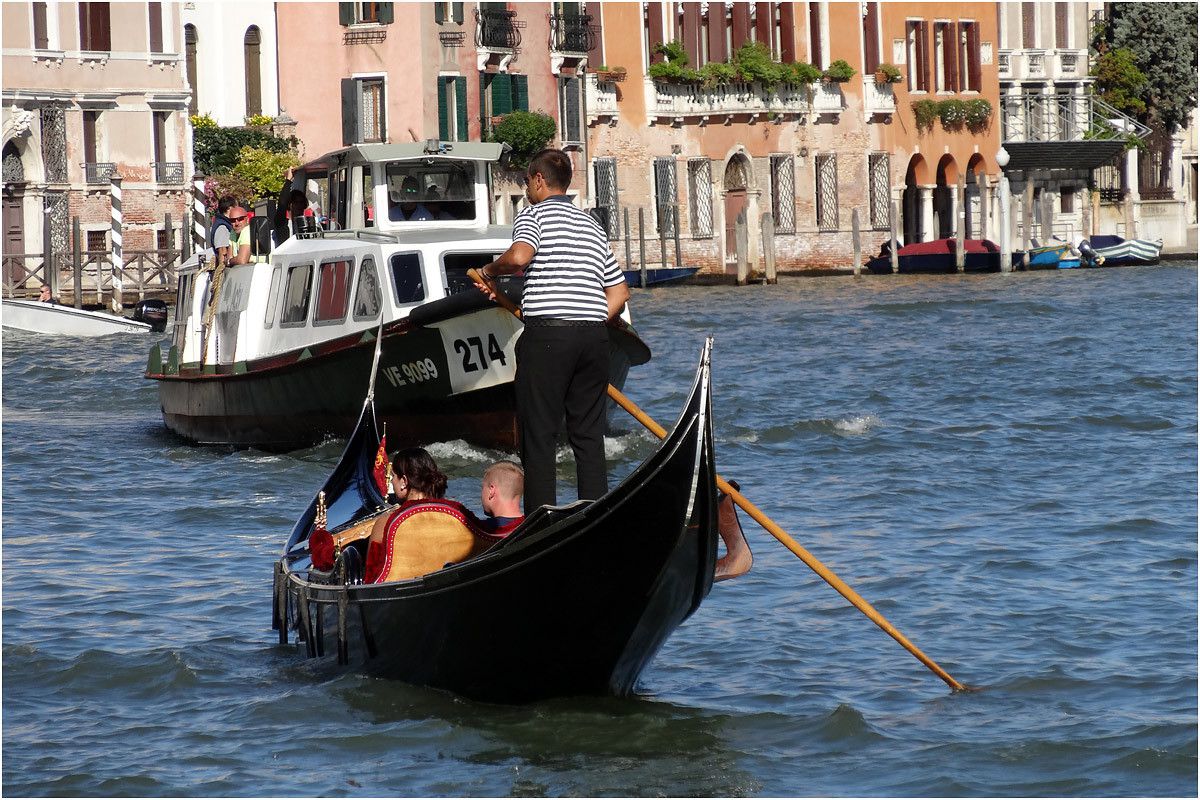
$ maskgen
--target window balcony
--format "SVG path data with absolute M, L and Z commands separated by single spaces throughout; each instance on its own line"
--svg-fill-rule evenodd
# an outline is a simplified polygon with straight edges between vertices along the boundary
M 745 117 L 751 122 L 763 119 L 774 121 L 831 113 L 840 114 L 843 107 L 841 88 L 836 84 L 780 85 L 769 91 L 758 84 L 736 83 L 707 89 L 698 84 L 657 82 L 647 76 L 644 81 L 648 114 L 651 122 L 679 125 L 688 120 L 702 124 L 731 121 L 736 117 Z
M 511 52 L 521 45 L 521 35 L 515 21 L 515 11 L 507 10 L 476 10 L 477 25 L 475 42 L 478 49 Z
M 887 117 L 895 113 L 896 104 L 893 84 L 879 84 L 868 76 L 864 81 L 864 104 L 867 115 L 874 117 Z
M 1088 68 L 1088 55 L 1087 50 L 1060 50 L 1055 53 L 1056 68 L 1055 73 L 1055 79 L 1079 79 L 1087 76 Z
M 157 184 L 176 186 L 184 184 L 184 166 L 182 162 L 154 162 L 155 180 Z
M 551 44 L 551 51 L 567 54 L 583 55 L 587 53 L 594 47 L 597 33 L 595 28 L 591 25 L 592 17 L 588 15 L 570 15 L 554 14 L 550 16 Z
M 616 125 L 618 118 L 618 97 L 616 84 L 609 82 L 601 82 L 595 73 L 588 73 L 585 77 L 587 124 L 593 126 L 602 122 L 607 122 L 611 125 Z
M 116 170 L 116 163 L 106 162 L 84 162 L 85 180 L 88 185 L 101 184 L 106 184 L 110 182 L 112 177 Z
M 999 80 L 1009 80 L 1013 79 L 1013 52 L 1010 50 L 1000 50 L 997 57 L 998 73 Z

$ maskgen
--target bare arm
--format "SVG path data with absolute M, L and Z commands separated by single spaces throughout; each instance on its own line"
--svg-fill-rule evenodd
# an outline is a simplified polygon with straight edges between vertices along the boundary
M 499 276 L 513 274 L 524 269 L 532 260 L 536 252 L 532 246 L 525 242 L 516 241 L 509 248 L 494 261 L 483 267 L 481 271 L 486 278 L 494 278 Z
M 618 315 L 627 302 L 630 297 L 630 293 L 627 282 L 623 281 L 617 285 L 605 287 L 605 292 L 608 309 L 608 318 L 610 319 Z
M 247 264 L 251 262 L 251 248 L 249 244 L 246 244 L 239 247 L 230 264 L 234 265 Z

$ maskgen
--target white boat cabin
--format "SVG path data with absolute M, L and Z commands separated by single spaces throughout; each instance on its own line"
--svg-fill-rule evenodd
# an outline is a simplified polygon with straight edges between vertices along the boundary
M 180 270 L 177 315 L 173 338 L 179 365 L 229 365 L 301 349 L 327 340 L 374 329 L 381 323 L 404 318 L 415 307 L 462 291 L 476 291 L 465 271 L 491 262 L 511 244 L 511 226 L 491 225 L 489 167 L 501 158 L 502 145 L 485 143 L 428 142 L 392 145 L 356 145 L 327 154 L 298 170 L 300 186 L 310 179 L 325 180 L 328 188 L 328 224 L 324 229 L 306 217 L 299 230 L 257 262 L 225 269 L 209 333 L 203 330 L 209 299 L 211 250 L 205 267 L 195 257 Z

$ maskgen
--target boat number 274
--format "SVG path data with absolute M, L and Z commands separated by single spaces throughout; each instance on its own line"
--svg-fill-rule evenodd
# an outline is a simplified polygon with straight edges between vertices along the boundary
M 503 365 L 507 365 L 505 353 L 494 334 L 488 334 L 486 346 L 481 336 L 471 336 L 454 340 L 453 349 L 462 357 L 462 366 L 464 373 L 470 373 L 488 369 L 489 362 L 498 362 Z

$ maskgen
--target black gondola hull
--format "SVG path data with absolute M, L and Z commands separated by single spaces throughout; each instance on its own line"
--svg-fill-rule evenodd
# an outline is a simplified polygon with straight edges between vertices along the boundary
M 309 655 L 331 658 L 338 652 L 346 663 L 365 673 L 448 690 L 477 699 L 514 703 L 575 694 L 629 694 L 641 673 L 674 629 L 696 610 L 711 588 L 717 547 L 716 496 L 706 362 L 684 415 L 658 451 L 602 499 L 551 513 L 533 514 L 522 529 L 483 556 L 415 580 L 375 585 L 324 584 L 325 575 L 304 570 L 303 542 L 310 518 L 302 517 L 276 573 L 277 629 L 296 623 Z

